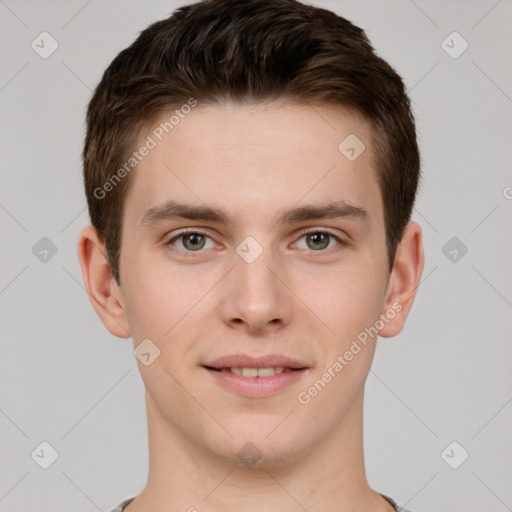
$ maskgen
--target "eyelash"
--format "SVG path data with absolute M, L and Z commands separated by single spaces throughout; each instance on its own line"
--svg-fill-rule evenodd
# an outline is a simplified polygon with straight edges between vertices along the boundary
M 311 249 L 305 249 L 312 253 L 329 253 L 338 248 L 338 250 L 347 245 L 347 243 L 339 237 L 330 231 L 316 229 L 303 232 L 300 235 L 299 240 L 310 234 L 325 234 L 334 239 L 338 244 L 337 246 L 326 249 L 315 250 Z M 207 233 L 200 230 L 190 229 L 179 232 L 164 245 L 168 246 L 172 246 L 175 241 L 188 234 L 196 234 L 207 238 L 212 239 Z M 188 254 L 192 257 L 196 257 L 202 254 L 204 250 L 191 251 L 186 249 L 174 249 Z

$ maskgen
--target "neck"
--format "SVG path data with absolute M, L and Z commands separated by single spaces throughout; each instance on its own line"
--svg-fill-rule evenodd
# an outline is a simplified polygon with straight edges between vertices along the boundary
M 328 512 L 390 512 L 394 509 L 384 498 L 370 488 L 365 475 L 362 432 L 363 428 L 363 391 L 356 398 L 335 435 L 311 447 L 309 451 L 284 466 L 259 468 L 233 464 L 201 449 L 174 429 L 159 413 L 150 397 L 146 394 L 149 442 L 149 473 L 147 485 L 141 494 L 126 508 L 125 512 L 146 512 L 195 511 L 224 512 L 232 510 L 295 512 L 299 509 Z

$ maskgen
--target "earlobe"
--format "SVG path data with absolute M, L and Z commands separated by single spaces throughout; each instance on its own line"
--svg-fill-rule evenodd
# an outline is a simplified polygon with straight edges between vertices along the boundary
M 121 338 L 131 337 L 120 290 L 112 275 L 111 269 L 107 259 L 104 245 L 93 226 L 87 226 L 80 232 L 78 243 L 78 257 L 80 262 L 84 284 L 91 303 L 106 328 L 114 335 Z
M 405 227 L 402 239 L 397 248 L 393 268 L 389 280 L 382 314 L 386 315 L 389 320 L 379 332 L 379 336 L 386 337 L 391 337 L 396 335 L 403 329 L 406 319 L 411 308 L 419 285 L 424 265 L 424 258 L 422 242 L 422 229 L 417 223 L 411 222 Z

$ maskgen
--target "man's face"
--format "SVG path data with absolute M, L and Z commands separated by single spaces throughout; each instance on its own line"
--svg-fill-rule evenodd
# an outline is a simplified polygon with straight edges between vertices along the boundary
M 124 208 L 120 268 L 122 301 L 135 346 L 148 338 L 161 352 L 148 367 L 138 362 L 151 409 L 175 436 L 205 452 L 234 460 L 247 442 L 262 458 L 260 463 L 284 463 L 308 452 L 329 436 L 341 435 L 342 422 L 356 398 L 360 397 L 373 357 L 376 338 L 370 338 L 341 369 L 336 364 L 364 329 L 374 326 L 384 307 L 389 278 L 382 199 L 376 178 L 368 124 L 357 116 L 317 105 L 256 107 L 228 105 L 193 109 L 160 143 L 150 130 L 148 134 L 158 143 L 138 165 Z M 228 220 L 148 215 L 148 211 L 169 201 L 225 213 Z M 323 208 L 335 202 L 340 208 L 338 216 L 318 218 L 302 216 L 276 222 L 283 213 L 307 206 Z M 286 367 L 274 376 L 254 376 L 255 369 L 234 373 L 226 367 Z M 351 149 L 339 144 L 352 133 L 367 147 L 354 161 Z M 318 392 L 307 390 L 330 369 L 331 379 L 324 377 Z M 154 124 L 154 129 L 168 114 Z

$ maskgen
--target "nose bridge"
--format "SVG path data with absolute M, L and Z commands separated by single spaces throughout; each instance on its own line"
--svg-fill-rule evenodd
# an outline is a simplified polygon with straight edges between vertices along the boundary
M 220 312 L 224 321 L 233 324 L 243 323 L 251 330 L 259 330 L 269 326 L 288 322 L 290 304 L 285 296 L 287 292 L 286 288 L 277 276 L 279 276 L 281 267 L 278 255 L 273 249 L 269 241 L 264 242 L 262 235 L 259 240 L 252 236 L 247 236 L 236 248 L 236 252 L 233 256 L 233 268 L 228 277 L 229 283 L 219 304 Z
M 239 289 L 246 297 L 248 307 L 252 304 L 252 308 L 269 309 L 270 308 L 280 292 L 274 273 L 269 270 L 279 266 L 277 258 L 269 241 L 260 243 L 254 236 L 248 236 L 236 247 L 237 258 L 235 258 L 235 271 L 239 280 Z

